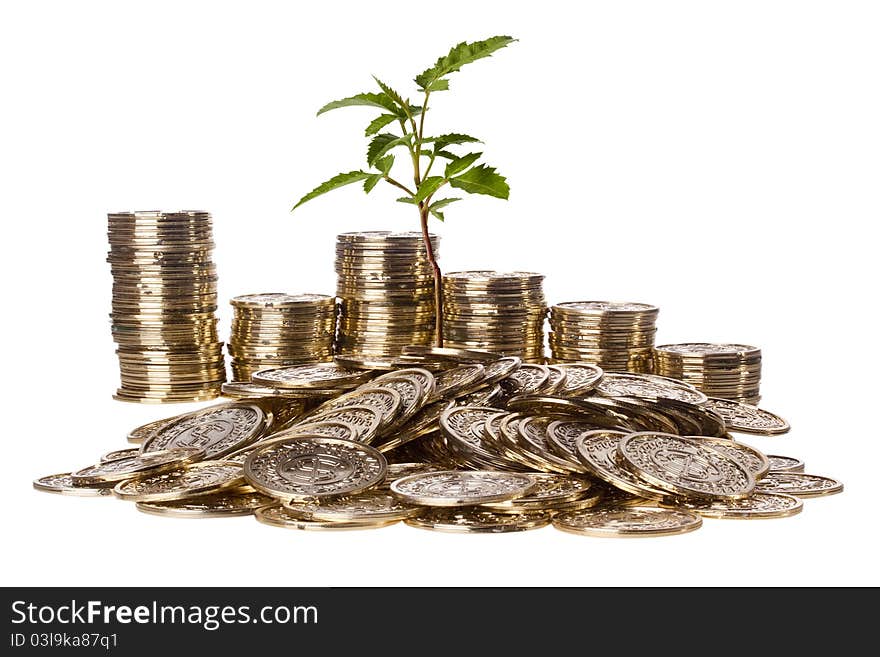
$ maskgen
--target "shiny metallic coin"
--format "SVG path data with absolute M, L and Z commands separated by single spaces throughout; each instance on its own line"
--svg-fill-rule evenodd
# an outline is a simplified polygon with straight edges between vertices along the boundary
M 528 513 L 505 513 L 487 509 L 469 508 L 445 509 L 435 508 L 421 511 L 419 514 L 404 521 L 408 526 L 423 529 L 456 533 L 504 533 L 522 531 L 543 527 L 549 524 L 552 517 L 550 513 L 539 511 Z
M 781 493 L 803 498 L 819 497 L 836 494 L 843 491 L 843 484 L 837 480 L 827 477 L 796 472 L 771 472 L 759 482 L 755 490 L 762 493 Z
M 750 405 L 724 399 L 712 398 L 705 403 L 707 407 L 721 416 L 727 425 L 728 430 L 738 432 L 760 435 L 780 435 L 790 431 L 789 423 L 777 415 L 768 411 Z
M 365 491 L 357 494 L 328 499 L 309 501 L 293 501 L 285 503 L 285 507 L 296 515 L 313 520 L 334 521 L 361 521 L 400 520 L 418 514 L 422 508 L 405 502 L 386 488 L 379 488 Z
M 402 349 L 402 355 L 412 355 L 425 357 L 434 360 L 450 360 L 457 363 L 472 362 L 488 364 L 498 360 L 500 355 L 488 351 L 459 349 L 422 345 L 408 345 Z
M 545 386 L 551 375 L 549 369 L 543 365 L 531 364 L 525 363 L 510 374 L 502 381 L 502 387 L 510 394 L 524 394 L 535 393 Z
M 566 363 L 553 366 L 564 372 L 565 378 L 563 383 L 555 394 L 566 397 L 582 396 L 588 393 L 599 384 L 603 377 L 604 373 L 602 369 L 596 365 L 585 363 Z
M 321 411 L 308 416 L 307 421 L 311 423 L 330 421 L 346 424 L 355 429 L 357 433 L 357 440 L 364 443 L 370 443 L 376 439 L 383 423 L 383 412 L 374 406 L 356 405 L 350 405 Z
M 140 448 L 126 448 L 105 453 L 99 460 L 99 463 L 103 463 L 116 460 L 123 458 L 128 458 L 137 456 L 140 452 Z
M 94 485 L 77 484 L 73 479 L 70 473 L 61 473 L 41 477 L 33 481 L 33 487 L 37 490 L 50 493 L 73 496 L 84 497 L 104 497 L 112 495 L 112 484 Z
M 119 459 L 87 467 L 73 473 L 71 477 L 74 484 L 89 485 L 97 485 L 113 483 L 135 478 L 148 476 L 178 469 L 203 459 L 206 454 L 205 448 L 187 447 L 175 447 L 170 449 L 141 454 L 137 456 Z
M 591 481 L 585 478 L 543 473 L 537 473 L 529 475 L 536 481 L 534 489 L 526 496 L 504 502 L 488 503 L 482 506 L 501 512 L 511 508 L 524 509 L 535 509 L 540 510 L 576 501 L 587 496 L 591 488 Z
M 324 403 L 315 411 L 314 415 L 318 416 L 332 411 L 351 406 L 366 406 L 374 408 L 380 413 L 380 422 L 377 431 L 381 432 L 393 424 L 403 410 L 404 402 L 399 392 L 391 387 L 362 385 L 354 390 Z
M 211 518 L 234 517 L 253 515 L 256 509 L 274 503 L 273 498 L 254 492 L 242 492 L 238 490 L 203 495 L 173 501 L 157 502 L 137 502 L 136 507 L 138 511 L 149 514 L 169 517 L 192 518 Z
M 319 436 L 310 437 L 300 436 L 267 441 L 250 454 L 245 462 L 244 471 L 247 482 L 257 490 L 282 500 L 302 500 L 315 497 L 351 495 L 376 486 L 384 481 L 386 470 L 386 460 L 378 451 L 362 443 Z
M 267 440 L 300 435 L 323 436 L 356 441 L 362 433 L 357 426 L 341 421 L 329 420 L 310 421 L 306 420 L 294 424 L 290 427 L 266 437 Z
M 618 457 L 618 450 L 620 442 L 627 434 L 623 432 L 603 430 L 585 432 L 575 439 L 575 445 L 579 458 L 590 473 L 614 487 L 641 498 L 662 500 L 666 493 L 622 466 Z
M 267 370 L 256 373 L 253 377 L 254 382 L 279 388 L 291 389 L 310 388 L 319 388 L 323 389 L 353 387 L 362 383 L 371 378 L 372 374 L 368 371 L 350 370 L 331 363 L 319 363 L 317 364 Z
M 687 437 L 698 441 L 741 461 L 751 473 L 755 480 L 763 478 L 770 470 L 770 461 L 764 453 L 755 448 L 737 441 L 728 439 L 699 436 L 689 436 Z
M 141 502 L 154 501 L 169 501 L 222 492 L 240 487 L 244 482 L 243 468 L 239 463 L 219 461 L 202 461 L 171 471 L 119 482 L 112 492 L 122 500 Z
M 343 521 L 325 521 L 300 517 L 280 504 L 274 504 L 258 508 L 254 514 L 256 519 L 261 523 L 276 527 L 306 531 L 321 531 L 375 529 L 395 524 L 398 520 Z
M 453 471 L 449 470 L 413 475 L 396 480 L 391 484 L 391 489 L 394 493 L 410 503 L 418 505 L 448 507 L 469 506 L 509 500 L 526 495 L 534 488 L 535 482 L 529 475 L 511 472 L 489 471 Z
M 171 424 L 182 416 L 172 416 L 172 417 L 160 419 L 137 427 L 133 429 L 127 434 L 126 438 L 129 443 L 140 444 L 150 437 L 159 430 Z
M 641 432 L 622 437 L 617 448 L 619 463 L 626 469 L 656 488 L 680 497 L 716 500 L 733 500 L 747 497 L 755 488 L 755 479 L 746 466 L 739 460 L 697 441 L 670 434 L 650 432 Z
M 793 457 L 774 455 L 766 455 L 770 463 L 770 472 L 803 472 L 805 467 L 804 462 L 798 459 Z
M 756 492 L 745 498 L 736 500 L 702 502 L 690 500 L 681 500 L 670 498 L 661 501 L 661 506 L 669 508 L 682 508 L 695 512 L 704 517 L 740 519 L 767 519 L 788 517 L 800 513 L 803 508 L 803 501 L 790 495 L 774 493 L 762 493 Z
M 457 396 L 465 391 L 469 388 L 483 380 L 485 368 L 482 364 L 463 364 L 452 369 L 443 371 L 435 377 L 436 383 L 435 395 L 437 398 L 448 399 Z
M 590 509 L 559 514 L 553 520 L 554 527 L 566 532 L 584 535 L 603 537 L 651 537 L 677 535 L 696 530 L 702 525 L 702 517 L 688 511 L 651 507 L 624 506 L 620 507 L 598 507 Z
M 707 396 L 686 383 L 662 377 L 644 374 L 607 373 L 596 386 L 597 393 L 611 397 L 635 397 L 647 399 L 660 399 L 665 398 L 683 401 L 698 405 L 707 402 Z

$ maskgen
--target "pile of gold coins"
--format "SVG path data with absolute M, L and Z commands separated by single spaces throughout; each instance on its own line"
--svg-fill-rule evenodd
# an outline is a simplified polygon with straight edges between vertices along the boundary
M 526 272 L 462 271 L 445 274 L 443 278 L 443 326 L 445 346 L 462 349 L 480 349 L 499 354 L 518 357 L 527 362 L 544 362 L 544 324 L 547 308 L 542 286 L 544 275 Z
M 119 400 L 150 403 L 199 401 L 217 397 L 225 377 L 224 354 L 217 333 L 217 274 L 212 258 L 213 241 L 211 215 L 205 212 L 135 212 L 108 214 L 108 231 L 110 250 L 108 257 L 113 277 L 111 324 L 120 365 L 121 385 L 115 396 Z
M 230 338 L 227 346 L 231 359 L 233 381 L 250 382 L 252 374 L 265 369 L 328 361 L 332 359 L 336 320 L 336 299 L 328 295 L 306 294 L 263 293 L 238 296 L 230 300 L 234 311 Z
M 251 384 L 227 384 L 251 396 L 136 428 L 128 436 L 138 447 L 106 453 L 95 465 L 35 480 L 36 489 L 65 495 L 112 496 L 135 503 L 138 510 L 154 515 L 199 518 L 251 515 L 266 525 L 301 531 L 381 528 L 400 522 L 419 529 L 465 533 L 505 533 L 550 526 L 567 532 L 591 536 L 648 537 L 681 534 L 700 528 L 704 518 L 781 518 L 800 513 L 805 499 L 839 493 L 843 484 L 831 478 L 803 473 L 804 464 L 793 457 L 771 456 L 732 437 L 729 432 L 774 435 L 789 431 L 789 425 L 774 413 L 732 401 L 713 403 L 687 383 L 653 375 L 605 374 L 593 364 L 526 365 L 521 359 L 468 350 L 421 348 L 410 350 L 409 363 L 446 364 L 433 372 L 416 364 L 382 372 L 323 363 L 262 371 Z
M 421 233 L 415 232 L 345 232 L 337 236 L 336 253 L 337 292 L 340 302 L 338 324 L 337 353 L 364 358 L 386 358 L 399 355 L 404 346 L 411 344 L 427 344 L 433 340 L 435 329 L 434 279 Z M 431 243 L 436 257 L 439 239 L 431 234 Z
M 761 360 L 761 349 L 752 346 L 736 344 L 700 343 L 683 343 L 658 346 L 655 350 L 655 372 L 660 375 L 686 381 L 710 397 L 733 400 L 756 406 L 760 400 Z
M 653 348 L 656 331 L 655 325 L 659 310 L 656 306 L 640 303 L 597 301 L 559 303 L 551 307 L 549 319 L 550 324 L 549 343 L 553 362 L 581 361 L 595 364 L 607 371 L 620 372 L 651 373 L 652 369 Z

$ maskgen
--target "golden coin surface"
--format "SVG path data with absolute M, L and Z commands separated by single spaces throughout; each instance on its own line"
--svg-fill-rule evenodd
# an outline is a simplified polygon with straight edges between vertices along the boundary
M 506 377 L 501 383 L 503 388 L 510 394 L 524 394 L 535 393 L 545 386 L 551 375 L 550 371 L 546 366 L 528 363 L 524 363 L 518 368 Z
M 181 416 L 172 416 L 172 417 L 160 419 L 137 427 L 133 429 L 127 434 L 126 438 L 129 443 L 141 444 L 159 430 L 176 421 Z
M 257 490 L 282 500 L 301 500 L 317 497 L 351 495 L 381 484 L 385 479 L 387 464 L 383 455 L 375 449 L 362 443 L 319 436 L 298 436 L 268 441 L 253 451 L 246 459 L 244 469 L 247 482 Z
M 353 495 L 313 501 L 292 501 L 285 503 L 285 507 L 296 515 L 313 520 L 344 521 L 400 520 L 418 514 L 422 508 L 408 503 L 384 487 L 365 491 Z
M 463 362 L 490 363 L 499 359 L 500 355 L 488 351 L 460 349 L 422 345 L 406 345 L 402 351 L 402 355 L 411 355 L 427 357 L 437 360 L 450 360 L 454 362 Z
M 695 512 L 704 517 L 740 519 L 767 519 L 788 517 L 800 513 L 803 508 L 803 501 L 790 495 L 777 493 L 764 493 L 756 492 L 745 498 L 737 500 L 703 502 L 686 500 L 668 499 L 661 500 L 661 506 L 669 508 L 683 508 Z
M 170 449 L 140 454 L 136 456 L 118 459 L 87 467 L 75 472 L 71 476 L 74 483 L 86 485 L 114 483 L 137 477 L 142 477 L 178 469 L 202 459 L 207 455 L 203 448 L 189 447 L 175 447 Z
M 383 382 L 389 379 L 395 380 L 400 377 L 411 378 L 415 380 L 421 385 L 426 401 L 435 398 L 436 382 L 435 375 L 427 369 L 416 367 L 406 367 L 401 369 L 395 369 L 394 371 L 383 374 L 375 378 L 372 382 L 375 385 L 382 385 Z
M 690 439 L 670 434 L 650 432 L 639 432 L 621 438 L 617 451 L 620 465 L 654 487 L 682 497 L 705 499 L 738 499 L 748 496 L 755 488 L 755 478 L 741 461 L 717 450 Z
M 376 437 L 382 426 L 383 412 L 374 406 L 350 405 L 318 412 L 313 415 L 308 416 L 307 420 L 311 423 L 331 421 L 346 424 L 355 429 L 357 436 L 356 440 L 366 443 L 372 442 Z
M 372 373 L 368 371 L 351 370 L 332 363 L 320 363 L 316 364 L 266 370 L 255 373 L 252 378 L 254 382 L 274 387 L 291 389 L 308 388 L 328 388 L 353 387 L 362 383 L 372 377 Z
M 391 485 L 391 490 L 400 497 L 416 505 L 448 507 L 470 506 L 514 499 L 528 494 L 535 487 L 535 482 L 529 475 L 511 472 L 491 471 L 460 471 L 449 470 L 411 475 L 394 481 Z
M 185 518 L 209 518 L 234 517 L 251 515 L 259 508 L 274 503 L 273 498 L 254 492 L 242 492 L 235 490 L 231 491 L 205 495 L 173 501 L 157 502 L 137 502 L 136 507 L 139 511 L 154 515 Z
M 123 458 L 128 458 L 136 456 L 140 453 L 140 448 L 125 448 L 105 453 L 99 460 L 100 463 L 117 460 Z
M 279 503 L 258 508 L 254 514 L 257 520 L 264 524 L 276 527 L 306 531 L 321 531 L 373 529 L 384 527 L 394 524 L 399 520 L 341 521 L 326 521 L 300 517 Z
M 759 435 L 781 435 L 791 430 L 788 422 L 774 413 L 743 403 L 724 399 L 710 398 L 706 403 L 707 407 L 722 417 L 727 425 L 728 430 Z
M 483 379 L 485 368 L 482 364 L 463 364 L 456 367 L 439 373 L 435 378 L 436 382 L 435 395 L 436 397 L 445 399 L 457 396 L 470 387 L 479 382 Z
M 323 403 L 316 411 L 314 415 L 319 416 L 325 413 L 350 406 L 367 406 L 375 408 L 380 414 L 380 422 L 377 431 L 381 431 L 391 425 L 403 410 L 404 402 L 399 392 L 392 387 L 374 386 L 368 386 L 364 385 L 357 388 L 336 398 Z
M 758 449 L 737 441 L 721 438 L 701 436 L 687 436 L 741 461 L 747 468 L 756 480 L 763 478 L 770 470 L 770 462 L 768 457 Z
M 804 462 L 796 458 L 792 457 L 776 455 L 766 455 L 770 463 L 770 471 L 789 472 L 803 472 L 805 467 Z
M 588 479 L 547 473 L 536 473 L 529 475 L 535 480 L 536 484 L 533 490 L 525 496 L 504 502 L 488 503 L 482 506 L 499 511 L 515 507 L 521 509 L 530 508 L 541 509 L 575 501 L 588 495 L 591 488 L 591 483 Z
M 803 498 L 826 496 L 842 492 L 844 487 L 842 483 L 832 478 L 798 472 L 771 472 L 757 484 L 756 491 L 764 493 L 781 493 Z
M 169 501 L 198 496 L 203 494 L 216 493 L 241 486 L 244 482 L 242 466 L 236 462 L 214 461 L 202 461 L 172 471 L 120 482 L 114 489 L 114 494 L 122 500 L 141 502 L 154 501 Z
M 618 455 L 620 440 L 628 434 L 611 430 L 594 430 L 582 433 L 575 439 L 574 444 L 578 456 L 588 471 L 611 486 L 641 498 L 652 499 L 662 499 L 666 493 L 652 485 L 621 465 Z
M 614 373 L 609 372 L 598 382 L 596 389 L 600 394 L 611 397 L 635 397 L 647 399 L 665 398 L 687 402 L 698 405 L 706 403 L 707 396 L 692 386 L 680 381 L 654 375 Z
M 597 386 L 603 378 L 604 374 L 603 370 L 596 365 L 587 363 L 568 363 L 555 365 L 554 367 L 562 371 L 564 375 L 564 380 L 556 393 L 562 396 L 578 396 L 586 394 Z
M 286 429 L 270 435 L 266 439 L 275 439 L 285 437 L 291 437 L 299 435 L 313 435 L 325 436 L 355 441 L 361 434 L 356 426 L 345 422 L 330 420 L 319 420 L 317 421 L 308 421 L 298 422 Z
M 622 506 L 620 507 L 599 507 L 583 510 L 562 513 L 554 517 L 553 524 L 556 528 L 570 533 L 601 537 L 651 537 L 677 535 L 696 530 L 703 524 L 700 516 L 688 511 L 654 507 Z
M 552 517 L 550 513 L 541 511 L 526 513 L 506 513 L 494 510 L 474 508 L 457 508 L 451 509 L 435 508 L 423 510 L 417 515 L 406 519 L 405 524 L 416 528 L 456 533 L 503 533 L 523 531 L 543 527 L 549 524 Z
M 63 495 L 86 497 L 103 497 L 112 495 L 112 484 L 106 484 L 102 486 L 94 485 L 77 484 L 73 479 L 70 473 L 61 473 L 41 477 L 33 481 L 33 487 L 39 491 Z

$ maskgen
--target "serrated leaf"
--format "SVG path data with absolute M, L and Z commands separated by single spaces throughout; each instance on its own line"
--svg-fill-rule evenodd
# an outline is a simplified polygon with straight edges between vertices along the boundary
M 381 133 L 373 137 L 368 147 L 367 154 L 367 163 L 372 167 L 377 160 L 386 154 L 390 149 L 400 145 L 408 144 L 412 137 L 412 134 L 400 137 L 391 133 Z
M 369 194 L 379 181 L 383 179 L 383 174 L 372 174 L 364 180 L 363 187 L 365 193 Z
M 439 91 L 445 91 L 449 89 L 449 84 L 448 80 L 444 79 L 438 79 L 431 83 L 429 87 L 425 90 L 430 92 Z
M 467 143 L 482 143 L 480 140 L 472 136 L 460 133 L 450 133 L 434 137 L 429 137 L 422 140 L 425 142 L 433 142 L 435 151 L 441 150 L 447 146 L 451 145 Z
M 393 166 L 395 160 L 394 156 L 389 154 L 376 160 L 374 164 L 375 168 L 379 169 L 385 176 L 389 175 L 390 171 Z
M 371 136 L 393 121 L 398 120 L 398 117 L 392 114 L 382 114 L 370 123 L 365 130 L 365 136 Z
M 478 152 L 476 153 L 470 153 L 449 162 L 445 168 L 445 176 L 449 178 L 458 174 L 464 171 L 477 161 L 482 155 L 482 153 Z
M 445 222 L 445 217 L 443 213 L 433 209 L 431 209 L 430 212 L 433 216 L 442 222 Z
M 383 93 L 367 93 L 362 93 L 346 98 L 328 103 L 318 110 L 317 116 L 331 110 L 344 107 L 359 106 L 368 106 L 381 108 L 387 110 L 396 116 L 404 115 L 403 110 L 396 105 L 393 99 Z
M 433 66 L 416 76 L 415 81 L 422 91 L 435 90 L 431 88 L 437 81 L 449 74 L 460 70 L 461 66 L 489 56 L 493 53 L 515 41 L 511 36 L 495 36 L 488 39 L 471 43 L 463 42 L 451 48 L 448 54 L 439 58 Z
M 292 211 L 309 200 L 340 187 L 364 180 L 373 175 L 364 171 L 358 170 L 345 173 L 341 173 L 326 181 L 314 189 L 303 197 L 293 206 Z
M 374 75 L 373 78 L 383 93 L 385 95 L 389 98 L 398 106 L 399 110 L 403 111 L 410 106 L 402 97 L 401 95 Z
M 446 206 L 454 202 L 460 201 L 462 199 L 458 197 L 452 197 L 448 198 L 442 199 L 432 202 L 430 208 L 433 209 L 438 209 Z
M 458 159 L 458 156 L 448 151 L 442 150 L 438 150 L 434 149 L 433 153 L 435 157 L 440 157 L 452 160 Z
M 509 199 L 509 187 L 504 177 L 497 173 L 495 169 L 486 165 L 477 165 L 457 177 L 450 179 L 450 185 L 469 193 L 483 194 L 503 199 Z
M 446 181 L 444 177 L 438 176 L 429 176 L 423 180 L 419 186 L 414 198 L 416 202 L 421 202 L 438 190 Z
M 416 204 L 416 202 L 413 197 L 400 197 L 396 199 L 397 202 L 409 204 Z

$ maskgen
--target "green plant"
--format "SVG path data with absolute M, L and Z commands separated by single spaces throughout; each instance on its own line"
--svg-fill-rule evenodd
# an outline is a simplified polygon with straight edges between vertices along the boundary
M 437 198 L 437 193 L 447 185 L 465 193 L 482 194 L 504 199 L 509 197 L 509 187 L 505 178 L 492 167 L 477 163 L 483 152 L 473 152 L 457 155 L 448 147 L 482 143 L 479 139 L 463 133 L 451 133 L 428 137 L 425 132 L 425 118 L 429 110 L 429 100 L 432 93 L 449 90 L 448 76 L 465 65 L 486 57 L 516 40 L 508 36 L 495 36 L 488 39 L 469 43 L 463 42 L 451 48 L 448 54 L 439 58 L 434 65 L 415 77 L 419 93 L 423 94 L 421 105 L 416 105 L 374 76 L 379 91 L 362 93 L 326 104 L 318 111 L 318 115 L 340 107 L 365 106 L 381 109 L 382 113 L 367 125 L 364 136 L 371 137 L 366 156 L 368 170 L 356 170 L 334 176 L 301 198 L 291 210 L 322 194 L 353 183 L 362 182 L 364 191 L 369 194 L 381 180 L 401 190 L 407 195 L 396 200 L 415 206 L 418 211 L 422 236 L 433 272 L 436 313 L 436 344 L 442 347 L 442 276 L 429 239 L 428 226 L 429 215 L 443 221 L 446 206 L 462 199 L 458 197 Z M 391 151 L 398 148 L 406 149 L 412 169 L 413 187 L 407 186 L 391 175 L 396 160 Z M 431 175 L 438 158 L 446 162 L 442 175 Z M 381 130 L 396 123 L 400 127 L 400 134 Z

